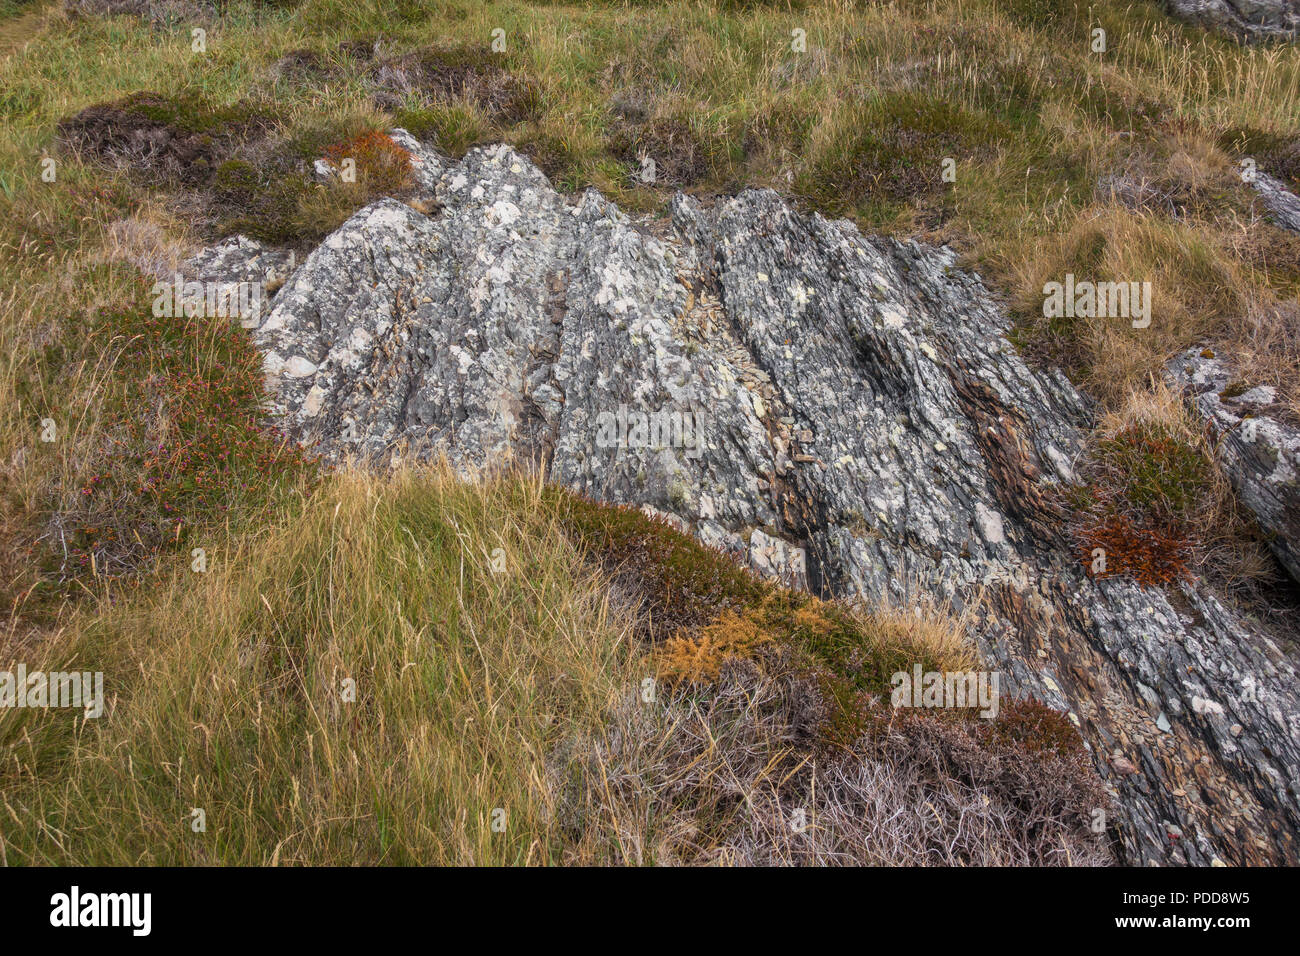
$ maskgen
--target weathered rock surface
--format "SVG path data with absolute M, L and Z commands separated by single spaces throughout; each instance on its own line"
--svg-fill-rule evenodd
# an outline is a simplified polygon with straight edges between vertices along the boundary
M 1269 414 L 1276 401 L 1275 390 L 1270 385 L 1252 387 L 1238 380 L 1227 363 L 1209 351 L 1194 349 L 1178 357 L 1169 367 L 1174 381 L 1183 389 L 1193 407 L 1217 436 L 1217 456 L 1240 500 L 1253 512 L 1280 562 L 1296 581 L 1300 581 L 1300 430 Z
M 246 327 L 258 326 L 270 309 L 272 298 L 297 266 L 296 256 L 293 252 L 276 249 L 244 236 L 233 236 L 202 250 L 187 263 L 187 278 L 206 283 L 252 283 L 260 286 L 264 293 L 257 298 L 258 309 L 256 314 L 244 317 Z
M 1187 22 L 1254 40 L 1273 39 L 1294 39 L 1300 36 L 1300 3 L 1295 0 L 1166 0 L 1166 7 L 1172 15 Z
M 1300 197 L 1289 191 L 1281 181 L 1261 171 L 1256 171 L 1251 183 L 1261 197 L 1261 201 L 1273 220 L 1284 228 L 1300 232 Z
M 1090 412 L 1063 376 L 1031 371 L 1003 336 L 1009 321 L 975 275 L 955 270 L 951 251 L 862 236 L 852 224 L 794 212 L 775 192 L 750 190 L 707 209 L 684 195 L 674 200 L 671 223 L 634 222 L 593 190 L 568 201 L 529 161 L 505 146 L 474 150 L 454 165 L 429 154 L 435 216 L 386 199 L 360 211 L 307 258 L 280 291 L 256 335 L 286 429 L 330 457 L 446 456 L 462 468 L 531 461 L 552 480 L 600 498 L 650 507 L 760 568 L 827 594 L 907 601 L 923 591 L 971 609 L 980 647 L 1013 693 L 1039 696 L 1077 721 L 1121 810 L 1113 832 L 1131 863 L 1300 862 L 1300 704 L 1292 655 L 1195 583 L 1168 594 L 1115 579 L 1092 580 L 1065 540 L 1049 488 L 1071 478 Z

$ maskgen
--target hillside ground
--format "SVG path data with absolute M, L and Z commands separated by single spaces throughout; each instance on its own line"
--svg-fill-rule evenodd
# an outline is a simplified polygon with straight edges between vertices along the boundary
M 1163 360 L 1194 343 L 1229 350 L 1246 378 L 1274 383 L 1298 412 L 1300 237 L 1269 224 L 1240 171 L 1243 159 L 1300 188 L 1300 49 L 1243 45 L 1171 22 L 1156 4 L 1035 0 L 849 2 L 511 3 L 315 0 L 298 3 L 74 2 L 0 5 L 0 595 L 6 620 L 0 659 L 101 663 L 119 689 L 118 716 L 103 728 L 0 712 L 3 853 L 12 862 L 511 862 L 795 859 L 808 850 L 779 827 L 790 793 L 770 787 L 769 814 L 735 815 L 779 766 L 797 781 L 823 747 L 844 748 L 898 798 L 952 767 L 953 746 L 915 741 L 969 728 L 880 729 L 912 740 L 893 763 L 841 733 L 880 688 L 809 637 L 826 627 L 882 652 L 914 640 L 937 660 L 963 661 L 959 621 L 901 638 L 891 611 L 848 624 L 744 593 L 729 610 L 646 638 L 644 614 L 612 599 L 611 566 L 564 507 L 527 479 L 459 486 L 439 472 L 380 477 L 325 473 L 265 422 L 258 359 L 237 326 L 150 316 L 146 289 L 204 242 L 236 230 L 304 251 L 367 201 L 401 183 L 400 161 L 371 149 L 352 188 L 326 191 L 307 175 L 313 157 L 378 142 L 368 134 L 400 125 L 454 157 L 476 143 L 510 141 L 566 190 L 594 185 L 625 208 L 657 212 L 679 188 L 707 197 L 763 185 L 869 230 L 952 243 L 1014 310 L 1017 344 L 1035 362 L 1060 365 L 1099 403 L 1098 430 L 1078 512 L 1094 520 L 1080 535 L 1114 533 L 1113 503 L 1124 502 L 1122 529 L 1151 524 L 1180 544 L 1179 560 L 1244 595 L 1275 572 L 1253 529 L 1225 489 L 1202 435 L 1157 381 Z M 1153 324 L 1042 317 L 1042 285 L 1065 275 L 1153 283 Z M 987 845 L 1004 824 L 986 813 L 985 849 L 968 833 L 961 860 L 1081 860 L 1094 851 L 1072 824 Z M 650 725 L 637 724 L 636 687 L 651 673 L 679 695 Z M 806 718 L 784 710 L 804 680 L 832 689 L 826 711 Z M 221 840 L 194 841 L 184 822 L 198 806 L 223 823 Z M 511 574 L 463 585 L 496 546 L 511 556 Z M 1009 743 L 1070 762 L 1073 751 L 1017 730 Z M 1064 821 L 1088 787 L 1065 774 L 1072 788 L 1046 799 Z M 957 790 L 931 821 L 948 833 L 970 792 Z M 1000 780 L 991 805 L 1010 807 L 1030 783 Z M 346 709 L 336 682 L 361 673 L 359 705 Z M 880 836 L 881 860 L 905 861 L 907 840 Z M 699 751 L 676 752 L 684 725 L 700 727 Z M 494 809 L 513 815 L 504 840 L 491 827 Z M 211 559 L 211 573 L 190 571 L 196 547 Z M 767 701 L 762 721 L 736 702 Z

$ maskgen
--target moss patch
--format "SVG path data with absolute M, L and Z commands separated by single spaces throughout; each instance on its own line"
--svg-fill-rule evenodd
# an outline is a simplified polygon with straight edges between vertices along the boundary
M 1087 482 L 1067 493 L 1074 516 L 1073 533 L 1080 548 L 1080 560 L 1095 577 L 1128 575 L 1144 586 L 1168 584 L 1187 573 L 1195 542 L 1190 528 L 1199 505 L 1207 497 L 1212 471 L 1203 454 L 1160 425 L 1135 424 L 1097 442 L 1086 468 Z
M 1011 133 L 1008 127 L 994 117 L 927 94 L 908 92 L 880 96 L 847 113 L 832 135 L 834 142 L 826 146 L 797 182 L 797 190 L 823 208 L 843 214 L 867 204 L 894 206 L 939 194 L 943 188 L 943 160 L 959 162 L 992 152 Z

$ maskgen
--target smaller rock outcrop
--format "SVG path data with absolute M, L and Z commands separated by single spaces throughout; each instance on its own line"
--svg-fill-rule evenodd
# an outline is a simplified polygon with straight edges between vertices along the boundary
M 1215 433 L 1218 460 L 1243 504 L 1255 515 L 1274 553 L 1293 578 L 1300 582 L 1300 430 L 1269 414 L 1277 399 L 1273 386 L 1252 386 L 1235 378 L 1228 364 L 1209 350 L 1192 349 L 1177 358 L 1170 366 L 1172 376 L 1187 396 L 1190 404 Z
M 1296 39 L 1300 34 L 1300 3 L 1295 0 L 1167 0 L 1166 7 L 1171 15 L 1186 22 L 1238 36 L 1247 40 Z
M 1300 197 L 1287 190 L 1281 181 L 1263 172 L 1256 172 L 1251 183 L 1260 195 L 1261 201 L 1274 221 L 1282 227 L 1300 233 Z

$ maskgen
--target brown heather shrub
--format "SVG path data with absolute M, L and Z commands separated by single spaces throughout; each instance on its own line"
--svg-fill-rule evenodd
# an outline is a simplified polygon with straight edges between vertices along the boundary
M 760 645 L 771 641 L 773 636 L 749 609 L 740 614 L 728 609 L 712 621 L 693 631 L 683 629 L 668 639 L 657 653 L 657 670 L 659 677 L 671 685 L 681 682 L 695 683 L 717 680 L 720 668 L 729 660 L 751 658 Z
M 192 187 L 205 184 L 223 159 L 227 158 L 240 141 L 261 137 L 275 124 L 265 110 L 244 104 L 215 107 L 196 95 L 169 96 L 153 92 L 137 92 L 116 101 L 90 106 L 57 124 L 58 143 L 67 151 L 130 171 L 132 175 L 150 184 L 182 184 Z
M 658 115 L 644 122 L 618 122 L 610 139 L 610 150 L 617 159 L 628 167 L 633 180 L 639 182 L 642 159 L 651 160 L 655 163 L 655 185 L 673 188 L 691 187 L 710 180 L 716 182 L 724 180 L 733 167 L 729 143 L 715 131 L 702 134 L 694 127 L 689 119 L 674 115 Z
M 1079 522 L 1074 532 L 1080 551 L 1080 562 L 1096 577 L 1128 576 L 1144 587 L 1163 587 L 1190 576 L 1188 566 L 1194 542 L 1187 538 L 1163 529 L 1143 526 L 1126 514 L 1112 512 L 1096 517 L 1090 514 Z M 1104 554 L 1104 564 L 1095 565 L 1095 552 L 1099 548 Z M 1111 507 L 1114 503 L 1103 503 L 1102 508 Z
M 370 130 L 344 141 L 329 145 L 324 152 L 324 159 L 338 169 L 348 158 L 355 162 L 357 185 L 369 195 L 382 195 L 400 191 L 411 184 L 412 169 L 410 153 L 394 142 L 385 132 Z
M 1087 829 L 1094 811 L 1110 805 L 1073 728 L 1064 717 L 1038 703 L 1005 706 L 997 721 L 920 715 L 879 706 L 872 729 L 848 747 L 820 748 L 815 743 L 828 706 L 816 682 L 802 674 L 787 650 L 767 644 L 754 660 L 727 661 L 711 687 L 675 690 L 660 706 L 649 706 L 631 691 L 614 704 L 602 735 L 594 740 L 570 740 L 553 754 L 551 784 L 557 791 L 558 821 L 584 851 L 616 862 L 753 865 L 1099 865 L 1111 860 L 1105 840 Z
M 1086 829 L 1092 812 L 1108 804 L 1077 731 L 1063 715 L 1035 701 L 1004 703 L 996 719 L 984 720 L 965 712 L 919 713 L 890 707 L 891 676 L 920 662 L 924 670 L 965 671 L 980 666 L 960 621 L 935 608 L 854 608 L 760 581 L 723 553 L 711 551 L 672 526 L 630 507 L 610 508 L 557 489 L 546 490 L 559 521 L 590 560 L 605 570 L 655 624 L 634 629 L 651 642 L 650 657 L 666 700 L 650 703 L 634 687 L 616 703 L 598 739 L 569 739 L 551 755 L 558 821 L 584 856 L 639 863 L 970 865 L 1096 864 L 1108 860 L 1106 843 Z M 664 637 L 666 619 L 676 628 Z
M 447 49 L 432 48 L 399 55 L 372 64 L 368 73 L 375 103 L 380 109 L 409 111 L 405 127 L 416 136 L 427 135 L 431 130 L 420 128 L 420 113 L 440 106 L 461 105 L 479 112 L 489 124 L 506 128 L 534 117 L 539 113 L 542 102 L 540 89 L 528 79 L 507 69 L 502 56 L 476 44 Z

